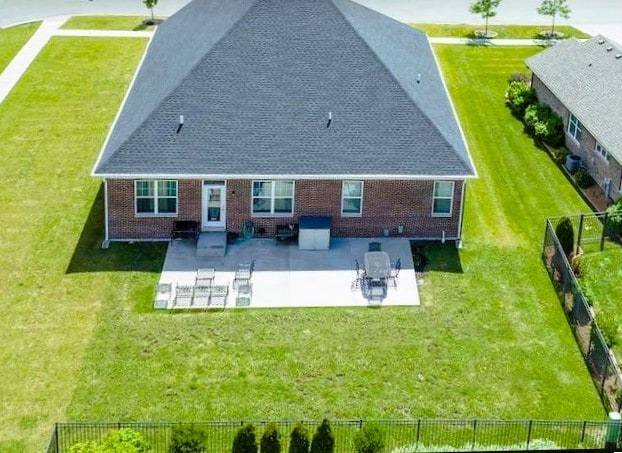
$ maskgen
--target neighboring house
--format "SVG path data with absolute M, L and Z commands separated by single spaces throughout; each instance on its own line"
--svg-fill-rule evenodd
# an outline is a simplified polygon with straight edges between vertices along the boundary
M 460 239 L 466 181 L 475 177 L 475 169 L 426 34 L 348 0 L 194 0 L 157 28 L 92 173 L 105 181 L 106 241 L 169 238 L 175 220 L 200 221 L 203 230 L 239 231 L 249 219 L 267 235 L 273 235 L 277 224 L 295 223 L 303 215 L 332 216 L 332 235 L 370 237 L 382 235 L 384 229 L 413 238 Z
M 554 46 L 526 60 L 526 64 L 533 71 L 532 84 L 537 93 L 539 101 L 545 103 L 562 116 L 566 133 L 566 145 L 572 153 L 582 157 L 584 164 L 594 179 L 602 188 L 609 199 L 614 200 L 622 194 L 622 50 L 602 36 L 597 36 L 585 42 L 570 40 L 560 42 Z

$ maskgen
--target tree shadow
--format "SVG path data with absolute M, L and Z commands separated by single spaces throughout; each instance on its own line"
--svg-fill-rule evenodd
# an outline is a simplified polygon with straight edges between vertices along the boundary
M 456 246 L 454 241 L 449 241 L 444 244 L 434 241 L 423 242 L 413 241 L 411 247 L 413 254 L 413 261 L 423 263 L 422 271 L 430 271 L 454 273 L 463 273 L 463 270 L 459 254 L 459 250 Z
M 71 259 L 65 273 L 121 271 L 146 272 L 161 272 L 167 248 L 166 244 L 161 242 L 111 243 L 108 249 L 101 248 L 104 237 L 104 189 L 102 183 L 94 200 Z

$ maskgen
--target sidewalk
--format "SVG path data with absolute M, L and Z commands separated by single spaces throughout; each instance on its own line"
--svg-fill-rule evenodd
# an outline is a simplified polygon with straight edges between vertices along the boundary
M 556 44 L 559 41 L 552 39 L 504 39 L 468 38 L 433 37 L 432 37 L 428 40 L 433 44 L 451 44 L 468 45 L 491 46 L 548 46 Z
M 18 82 L 31 64 L 43 48 L 53 36 L 107 37 L 149 38 L 153 35 L 153 31 L 130 31 L 108 30 L 82 30 L 60 29 L 61 26 L 68 20 L 70 16 L 59 16 L 45 19 L 37 30 L 27 43 L 26 43 L 0 75 L 0 105 Z
M 69 16 L 59 16 L 44 20 L 38 29 L 30 39 L 22 48 L 0 75 L 0 102 L 1 104 L 22 76 L 32 62 L 47 43 L 52 35 L 69 19 Z

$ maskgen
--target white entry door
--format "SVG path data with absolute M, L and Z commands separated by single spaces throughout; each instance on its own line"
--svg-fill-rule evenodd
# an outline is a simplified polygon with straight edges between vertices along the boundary
M 202 225 L 203 229 L 208 229 L 212 228 L 217 229 L 224 229 L 226 226 L 226 187 L 224 182 L 205 181 L 203 185 L 202 202 Z

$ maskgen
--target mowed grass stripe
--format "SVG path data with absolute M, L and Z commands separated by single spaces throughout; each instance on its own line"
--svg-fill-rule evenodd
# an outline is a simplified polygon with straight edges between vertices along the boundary
M 0 451 L 36 451 L 42 448 L 53 422 L 63 419 L 81 368 L 84 351 L 90 340 L 101 304 L 117 290 L 114 279 L 103 273 L 66 273 L 100 184 L 88 174 L 145 46 L 147 40 L 84 39 L 57 37 L 48 44 L 0 108 L 0 223 L 3 227 L 0 249 L 0 284 L 3 296 L 3 309 L 0 313 L 0 352 L 0 376 L 3 386 L 0 422 Z
M 39 26 L 41 22 L 34 22 L 26 24 L 20 25 L 4 29 L 0 29 L 0 74 L 14 57 L 35 32 Z

